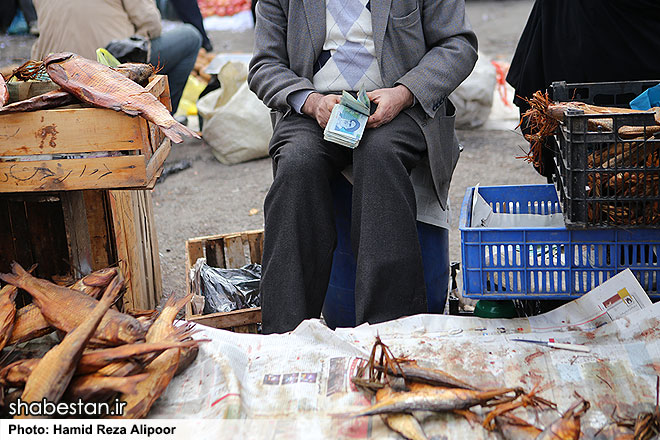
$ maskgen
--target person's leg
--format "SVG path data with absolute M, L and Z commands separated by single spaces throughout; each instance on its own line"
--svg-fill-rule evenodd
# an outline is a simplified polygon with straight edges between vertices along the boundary
M 391 122 L 378 128 L 366 130 L 360 143 L 353 153 L 354 184 L 351 237 L 353 250 L 357 260 L 355 297 L 356 311 L 356 325 L 366 322 L 377 323 L 409 315 L 426 312 L 427 308 L 421 252 L 416 226 L 416 208 L 414 190 L 409 176 L 410 172 L 426 153 L 426 143 L 420 128 L 408 115 L 400 114 Z
M 0 32 L 5 32 L 10 26 L 16 14 L 18 6 L 18 2 L 15 0 L 4 0 L 0 2 Z
M 19 6 L 22 11 L 26 21 L 30 29 L 30 34 L 37 34 L 37 15 L 32 0 L 19 0 Z
M 209 52 L 213 50 L 211 43 L 206 33 L 203 23 L 203 18 L 196 0 L 169 0 L 182 22 L 191 24 L 199 31 L 202 38 L 202 46 Z
M 184 87 L 196 61 L 201 43 L 201 37 L 198 31 L 192 25 L 184 24 L 166 32 L 165 32 L 158 38 L 151 40 L 151 46 L 150 63 L 161 68 L 160 73 L 168 75 L 168 80 L 172 105 L 172 113 L 176 112 Z
M 303 320 L 320 316 L 330 274 L 336 238 L 330 180 L 350 162 L 350 149 L 324 141 L 322 130 L 314 119 L 291 113 L 277 124 L 270 147 L 274 170 L 274 181 L 266 197 L 264 205 L 265 223 L 262 278 L 260 288 L 262 305 L 263 333 L 281 333 L 292 330 Z

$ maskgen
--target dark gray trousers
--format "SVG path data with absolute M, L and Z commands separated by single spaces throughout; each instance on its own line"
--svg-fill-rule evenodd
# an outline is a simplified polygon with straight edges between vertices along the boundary
M 426 312 L 427 306 L 420 247 L 417 235 L 415 197 L 409 174 L 426 152 L 426 144 L 421 131 L 413 119 L 402 113 L 389 123 L 378 128 L 366 130 L 358 147 L 354 150 L 323 140 L 323 132 L 316 121 L 304 115 L 289 114 L 276 124 L 269 151 L 274 165 L 274 181 L 264 202 L 265 226 L 261 288 L 264 333 L 280 333 L 292 330 L 303 320 L 320 316 L 329 280 L 336 237 L 330 182 L 348 165 L 353 162 L 354 181 L 352 207 L 351 244 L 356 260 L 355 313 L 356 324 L 382 322 L 403 316 Z

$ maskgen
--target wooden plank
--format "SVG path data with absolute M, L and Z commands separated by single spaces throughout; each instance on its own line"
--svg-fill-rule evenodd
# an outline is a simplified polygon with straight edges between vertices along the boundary
M 156 231 L 153 218 L 153 205 L 150 191 L 144 190 L 132 191 L 133 198 L 135 203 L 135 210 L 140 228 L 136 230 L 135 245 L 138 249 L 143 262 L 142 268 L 143 268 L 142 276 L 145 282 L 145 288 L 142 298 L 140 298 L 143 309 L 154 309 L 160 301 L 162 294 L 162 284 L 160 262 Z
M 49 279 L 55 275 L 68 276 L 73 277 L 74 272 L 71 266 L 71 259 L 67 237 L 62 202 L 59 196 L 39 197 L 32 197 L 28 194 L 25 199 L 28 229 L 35 262 L 38 262 L 38 273 L 44 278 Z
M 9 207 L 9 203 L 6 196 L 0 194 L 0 272 L 5 273 L 10 272 L 10 265 L 12 261 L 16 260 L 16 256 L 10 218 Z
M 224 239 L 214 239 L 206 241 L 205 249 L 205 253 L 208 265 L 214 267 L 225 268 L 226 266 L 224 252 Z
M 245 256 L 244 245 L 243 238 L 239 235 L 232 235 L 224 237 L 225 251 L 226 268 L 239 268 L 248 263 Z
M 91 243 L 90 239 L 84 200 L 82 191 L 69 191 L 61 193 L 62 205 L 64 216 L 64 220 L 69 246 L 70 263 L 73 269 L 74 278 L 78 279 L 92 272 L 92 260 Z
M 108 194 L 111 212 L 113 229 L 113 237 L 117 254 L 118 266 L 121 274 L 124 278 L 127 291 L 122 300 L 123 305 L 122 310 L 133 310 L 137 309 L 133 301 L 134 297 L 133 293 L 134 289 L 130 265 L 129 263 L 131 259 L 130 242 L 127 238 L 128 233 L 127 230 L 133 227 L 127 223 L 132 222 L 132 216 L 126 212 L 130 203 L 129 196 L 126 191 L 118 190 L 110 190 Z
M 263 230 L 258 232 L 253 232 L 247 233 L 249 245 L 251 262 L 261 264 L 262 259 L 263 245 Z
M 151 182 L 153 180 L 155 185 L 155 180 L 152 178 L 158 173 L 159 175 L 161 170 L 162 172 L 162 167 L 171 149 L 171 142 L 169 139 L 165 139 L 160 146 L 153 155 L 149 161 L 146 170 L 146 175 L 147 181 Z
M 262 318 L 261 313 L 261 307 L 244 309 L 223 313 L 216 313 L 205 315 L 195 315 L 188 318 L 189 321 L 216 328 L 228 328 L 252 324 L 260 323 Z
M 186 253 L 187 265 L 188 269 L 192 268 L 196 262 L 198 258 L 204 257 L 204 243 L 202 240 L 196 241 L 192 241 L 190 240 L 186 242 Z
M 233 332 L 240 333 L 258 334 L 258 324 L 254 323 L 256 324 L 249 324 L 241 326 L 236 326 L 232 328 Z
M 57 109 L 23 112 L 0 115 L 0 156 L 52 154 L 63 154 L 106 151 L 133 150 L 148 148 L 148 144 L 144 145 L 140 128 L 140 117 L 133 117 L 109 109 L 91 108 L 71 108 L 69 109 Z
M 32 251 L 31 239 L 29 232 L 27 222 L 27 216 L 25 202 L 20 200 L 9 200 L 8 204 L 11 232 L 17 262 L 25 268 L 29 267 L 35 263 L 34 257 Z M 36 273 L 40 274 L 39 269 Z
M 103 190 L 88 190 L 83 192 L 91 245 L 92 261 L 92 269 L 97 270 L 108 267 L 115 261 L 115 257 L 110 237 L 111 229 L 109 222 L 107 201 Z
M 0 192 L 49 191 L 69 191 L 83 189 L 129 188 L 142 186 L 146 184 L 146 168 L 144 156 L 140 155 L 127 156 L 40 161 L 18 162 L 0 162 Z
M 143 118 L 139 118 L 139 122 L 141 139 L 141 143 L 143 146 L 139 152 L 145 156 L 145 160 L 149 161 L 153 153 L 153 146 L 151 138 L 151 133 L 150 126 L 155 125 Z

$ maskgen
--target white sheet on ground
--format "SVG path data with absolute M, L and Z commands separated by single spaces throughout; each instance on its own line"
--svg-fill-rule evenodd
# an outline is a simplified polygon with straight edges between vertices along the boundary
M 642 409 L 650 410 L 655 403 L 656 376 L 660 370 L 660 304 L 652 305 L 630 271 L 625 271 L 581 298 L 547 314 L 529 318 L 493 319 L 436 315 L 419 315 L 385 323 L 331 331 L 318 320 L 304 321 L 293 333 L 282 335 L 255 335 L 235 333 L 205 327 L 196 337 L 212 339 L 201 346 L 198 358 L 184 374 L 175 378 L 153 408 L 149 417 L 162 418 L 206 418 L 249 419 L 250 423 L 208 424 L 209 430 L 200 430 L 199 438 L 213 438 L 219 426 L 245 438 L 400 438 L 385 427 L 379 418 L 352 418 L 345 415 L 369 405 L 369 400 L 349 382 L 360 362 L 367 358 L 377 333 L 397 356 L 405 355 L 418 360 L 422 365 L 441 369 L 467 382 L 486 388 L 521 386 L 528 390 L 538 383 L 550 385 L 541 395 L 557 403 L 559 411 L 565 411 L 575 400 L 574 391 L 591 401 L 592 407 L 582 419 L 582 430 L 588 436 L 607 423 L 616 405 L 619 415 L 631 416 Z M 457 416 L 420 413 L 428 438 L 496 438 L 479 426 L 472 426 Z M 579 353 L 512 341 L 516 337 L 589 345 L 591 353 Z M 559 416 L 556 411 L 518 413 L 541 428 Z

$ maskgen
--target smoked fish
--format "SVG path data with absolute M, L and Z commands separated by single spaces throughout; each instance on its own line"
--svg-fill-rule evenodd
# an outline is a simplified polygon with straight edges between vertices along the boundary
M 30 375 L 26 383 L 21 399 L 26 402 L 39 402 L 45 399 L 56 404 L 63 395 L 73 376 L 84 349 L 103 317 L 117 298 L 123 286 L 123 280 L 118 275 L 106 289 L 102 298 L 96 305 L 91 312 L 87 314 L 83 322 L 65 336 L 61 343 L 49 350 L 39 362 Z M 28 414 L 17 415 L 16 418 L 31 418 Z
M 466 409 L 487 402 L 492 399 L 511 393 L 521 394 L 521 390 L 514 388 L 505 388 L 493 390 L 481 391 L 453 388 L 438 387 L 426 384 L 409 383 L 410 391 L 399 392 L 393 393 L 370 407 L 353 415 L 354 417 L 379 414 L 398 413 L 416 411 L 450 411 L 456 409 Z
M 43 94 L 9 104 L 0 105 L 0 114 L 18 112 L 44 110 L 80 103 L 80 101 L 72 94 L 60 88 Z M 154 73 L 154 67 L 148 64 L 132 63 L 127 63 L 119 65 L 113 69 L 142 86 L 147 84 L 150 78 Z
M 0 291 L 0 351 L 4 347 L 11 338 L 15 324 L 16 308 L 15 299 L 18 289 L 14 286 L 7 284 Z
M 80 324 L 99 302 L 76 290 L 56 285 L 47 281 L 33 277 L 22 268 L 19 264 L 14 262 L 11 267 L 13 274 L 0 274 L 0 279 L 16 286 L 26 291 L 32 295 L 34 303 L 38 306 L 47 322 L 59 330 L 69 332 Z M 129 315 L 110 308 L 104 316 L 93 337 L 91 342 L 108 345 L 119 345 L 123 343 L 133 343 L 144 338 L 145 331 L 139 321 Z
M 581 400 L 572 405 L 562 416 L 541 432 L 535 440 L 579 440 L 581 433 L 581 426 L 580 417 L 590 408 L 590 403 L 582 398 Z M 581 406 L 579 410 L 577 408 Z
M 171 115 L 167 109 L 157 98 L 142 87 L 111 68 L 71 53 L 56 53 L 45 57 L 44 62 L 48 75 L 64 90 L 72 94 L 82 101 L 96 106 L 123 112 L 132 116 L 139 115 L 159 126 L 165 136 L 175 143 L 183 142 L 182 136 L 191 136 L 199 139 L 199 135 L 176 121 Z
M 124 414 L 124 418 L 142 418 L 146 416 L 154 403 L 166 388 L 176 373 L 180 359 L 181 348 L 173 348 L 165 351 L 152 360 L 143 372 L 150 374 L 148 378 L 138 383 L 134 392 L 122 394 L 120 400 L 126 403 Z M 172 294 L 168 300 L 159 316 L 149 329 L 145 338 L 147 343 L 170 341 L 180 341 L 189 337 L 191 333 L 190 329 L 186 327 L 174 327 L 173 322 L 179 310 L 190 301 L 191 294 L 177 301 Z

